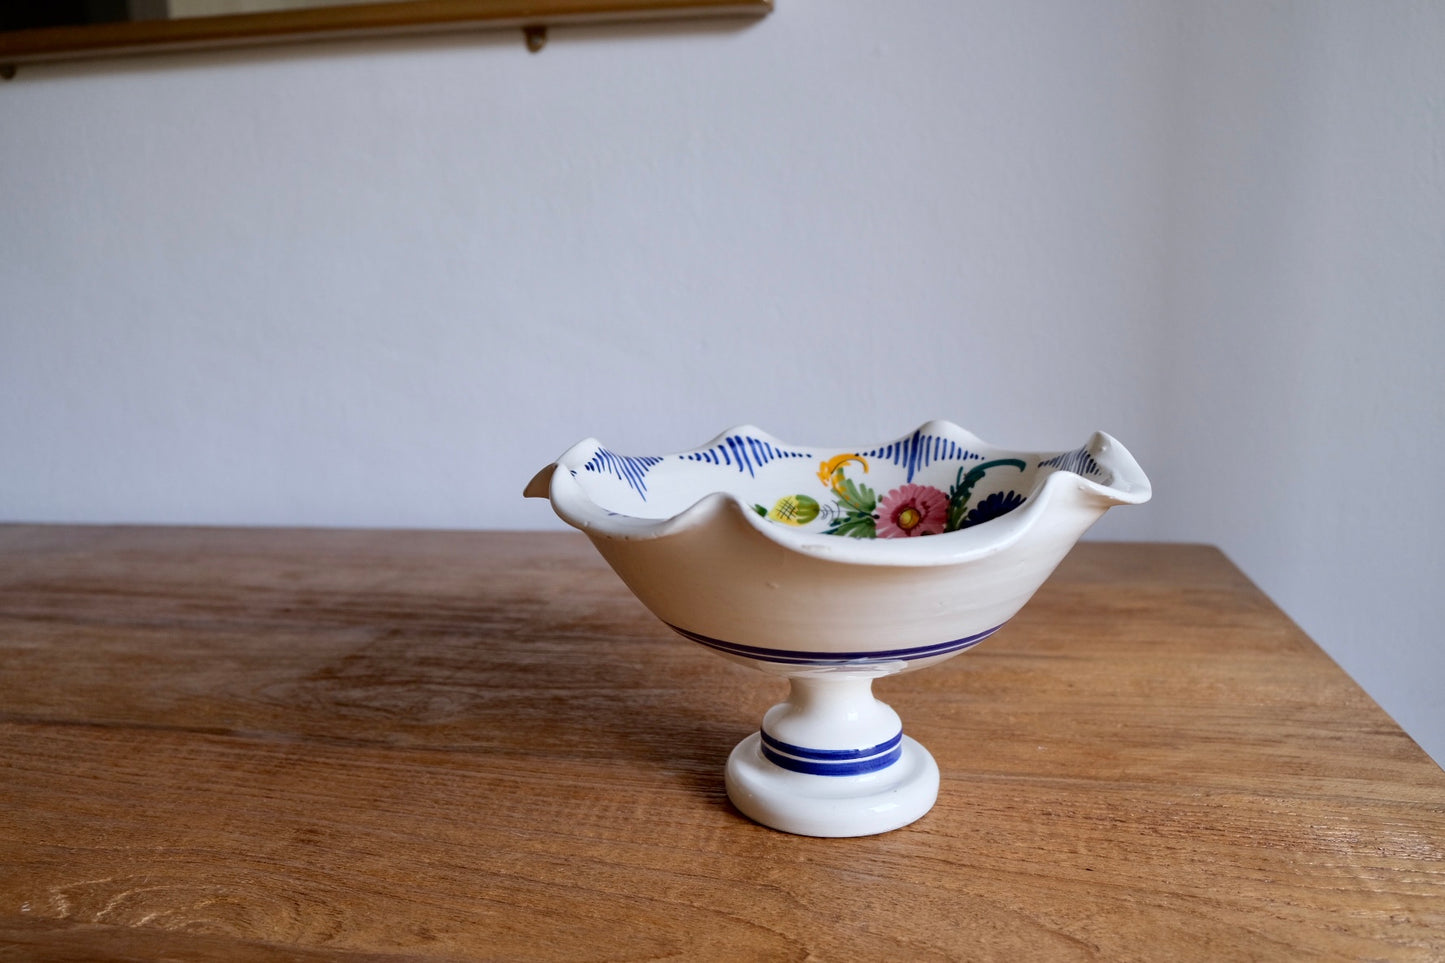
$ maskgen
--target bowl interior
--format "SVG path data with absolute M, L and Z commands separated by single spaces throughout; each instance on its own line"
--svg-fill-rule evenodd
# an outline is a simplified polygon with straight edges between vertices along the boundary
M 1104 474 L 1087 449 L 1045 454 L 1008 451 L 983 444 L 968 434 L 924 427 L 896 441 L 855 449 L 821 448 L 786 444 L 755 430 L 741 429 L 726 433 L 700 449 L 661 456 L 622 456 L 600 446 L 571 472 L 591 501 L 610 513 L 654 520 L 672 517 L 713 492 L 729 493 L 772 524 L 853 538 L 895 538 L 938 534 L 965 529 L 1012 512 L 1027 503 L 1047 474 L 1063 469 L 1099 478 Z

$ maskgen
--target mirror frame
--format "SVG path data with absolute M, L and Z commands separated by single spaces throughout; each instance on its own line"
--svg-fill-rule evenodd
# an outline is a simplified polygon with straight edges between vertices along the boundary
M 0 77 L 13 78 L 17 64 L 300 41 L 485 29 L 522 28 L 530 50 L 540 50 L 548 26 L 709 17 L 761 17 L 772 11 L 772 0 L 392 0 L 383 2 L 259 13 L 30 29 L 0 33 Z

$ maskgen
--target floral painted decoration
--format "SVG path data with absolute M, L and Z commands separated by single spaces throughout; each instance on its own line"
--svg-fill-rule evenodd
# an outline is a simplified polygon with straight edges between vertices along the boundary
M 817 500 L 807 495 L 800 494 L 785 496 L 777 500 L 772 509 L 767 509 L 762 506 L 755 506 L 755 510 L 768 519 L 790 525 L 799 526 L 807 524 L 817 518 L 820 513 L 821 508 Z
M 943 533 L 947 527 L 949 503 L 947 496 L 937 488 L 915 484 L 905 484 L 888 493 L 878 504 L 875 527 L 877 537 L 893 538 L 922 536 Z
M 904 538 L 940 534 L 964 529 L 1006 515 L 1027 501 L 1025 496 L 1012 490 L 995 492 L 971 506 L 972 491 L 990 469 L 1009 467 L 1022 471 L 1027 463 L 1018 459 L 996 459 L 967 469 L 961 465 L 949 490 L 912 483 L 902 484 L 880 497 L 874 489 L 847 476 L 845 470 L 854 463 L 868 473 L 868 460 L 857 453 L 844 453 L 821 462 L 817 478 L 829 488 L 835 502 L 828 506 L 805 494 L 783 496 L 770 508 L 756 504 L 753 509 L 770 520 L 796 526 L 805 525 L 821 517 L 828 521 L 827 534 L 858 538 Z
M 1005 515 L 1024 503 L 1026 497 L 1014 491 L 996 492 L 986 497 L 974 508 L 967 512 L 960 527 L 969 527 Z

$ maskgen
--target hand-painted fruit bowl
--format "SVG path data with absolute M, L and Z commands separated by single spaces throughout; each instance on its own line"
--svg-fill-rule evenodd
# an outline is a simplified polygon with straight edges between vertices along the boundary
M 584 532 L 636 596 L 670 628 L 728 658 L 790 679 L 790 697 L 766 713 L 760 730 L 739 743 L 727 762 L 726 786 L 734 806 L 757 822 L 789 832 L 820 836 L 868 835 L 897 828 L 924 816 L 936 799 L 940 775 L 931 754 L 903 732 L 898 716 L 870 693 L 873 678 L 926 667 L 969 649 L 999 630 L 1023 606 L 1087 529 L 1111 506 L 1146 502 L 1151 484 L 1126 448 L 1102 432 L 1072 451 L 1026 452 L 998 449 L 949 422 L 933 421 L 892 442 L 845 448 L 790 444 L 749 426 L 735 428 L 692 450 L 660 456 L 619 456 L 592 438 L 579 443 L 533 477 L 524 494 L 548 498 L 559 517 Z

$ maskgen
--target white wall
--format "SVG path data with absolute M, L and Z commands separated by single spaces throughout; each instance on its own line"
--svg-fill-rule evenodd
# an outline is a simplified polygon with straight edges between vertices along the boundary
M 27 68 L 0 95 L 0 518 L 23 520 L 525 527 L 553 525 L 545 505 L 517 498 L 530 472 L 589 433 L 631 452 L 682 449 L 738 421 L 819 443 L 892 437 L 933 416 L 1019 447 L 1070 447 L 1098 427 L 1123 438 L 1156 479 L 1155 503 L 1110 514 L 1099 536 L 1218 541 L 1437 756 L 1445 759 L 1445 710 L 1440 699 L 1439 510 L 1412 481 L 1440 470 L 1442 264 L 1441 4 L 958 3 L 779 0 L 778 11 L 757 25 L 558 30 L 535 57 L 511 34 Z
M 1303 3 L 1200 6 L 1188 16 L 1176 72 L 1170 169 L 1168 424 L 1179 445 L 1155 465 L 1152 481 L 1177 500 L 1159 534 L 1218 542 L 1439 761 L 1445 760 L 1445 512 L 1433 490 L 1445 464 L 1445 3 Z

